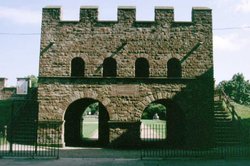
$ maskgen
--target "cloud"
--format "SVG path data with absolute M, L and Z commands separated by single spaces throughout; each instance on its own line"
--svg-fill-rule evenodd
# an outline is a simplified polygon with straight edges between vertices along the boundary
M 18 8 L 13 8 L 0 6 L 0 20 L 5 20 L 10 21 L 17 24 L 40 24 L 41 20 L 41 14 L 39 12 L 26 9 Z
M 250 0 L 241 0 L 239 4 L 236 6 L 236 10 L 237 12 L 250 13 Z
M 214 38 L 214 48 L 215 50 L 226 51 L 234 51 L 239 50 L 239 47 L 241 46 L 237 45 L 237 42 L 235 42 L 236 38 L 233 34 L 233 36 L 219 36 L 215 35 Z
M 240 34 L 236 33 L 223 35 L 216 35 L 212 38 L 214 38 L 214 48 L 216 51 L 229 52 L 242 52 L 243 50 L 248 51 L 249 49 L 250 42 L 250 38 L 244 36 L 248 36 L 245 34 L 250 34 L 246 32 L 247 33 Z

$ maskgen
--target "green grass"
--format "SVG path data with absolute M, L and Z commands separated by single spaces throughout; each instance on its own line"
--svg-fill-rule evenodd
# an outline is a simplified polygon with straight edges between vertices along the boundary
M 92 124 L 88 123 L 84 123 L 83 126 L 83 138 L 91 138 L 92 135 L 93 137 L 93 135 L 98 128 L 98 123 L 94 124 L 90 123 Z
M 235 105 L 235 110 L 239 116 L 243 119 L 249 119 L 250 117 L 250 106 L 241 105 L 236 103 L 233 103 L 234 107 Z
M 1 136 L 0 137 L 0 145 L 2 145 L 6 144 L 6 140 Z
M 160 124 L 166 124 L 166 121 L 162 120 L 149 120 L 145 119 L 143 120 L 142 118 L 141 122 L 146 125 Z
M 98 130 L 98 119 L 94 118 L 91 118 L 85 117 L 83 122 L 82 131 L 82 136 L 83 138 L 87 138 L 87 139 L 92 137 L 94 133 Z
M 241 105 L 236 103 L 232 103 L 235 107 L 235 109 L 236 113 L 240 116 L 242 120 L 241 120 L 243 125 L 249 128 L 250 128 L 250 106 Z

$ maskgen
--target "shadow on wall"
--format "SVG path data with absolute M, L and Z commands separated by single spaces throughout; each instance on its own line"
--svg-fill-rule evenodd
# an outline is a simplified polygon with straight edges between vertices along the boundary
M 161 145 L 163 146 L 165 145 L 169 147 L 176 148 L 187 148 L 187 149 L 212 147 L 214 144 L 214 137 L 213 124 L 214 126 L 213 113 L 214 89 L 213 69 L 212 68 L 196 79 L 192 80 L 173 79 L 169 79 L 169 84 L 186 84 L 186 87 L 176 94 L 171 100 L 167 99 L 163 99 L 160 104 L 164 105 L 170 110 L 168 114 L 169 117 L 168 122 L 168 133 L 167 140 Z M 114 136 L 111 139 L 111 146 L 124 148 L 125 147 L 139 147 L 143 144 L 140 139 L 140 123 L 138 122 L 125 124 L 124 123 L 110 124 L 110 131 L 115 134 L 117 130 L 121 129 L 122 134 L 119 136 Z
M 201 148 L 212 147 L 214 144 L 214 133 L 213 129 L 214 123 L 213 113 L 214 101 L 214 87 L 213 70 L 211 67 L 209 70 L 192 82 L 188 83 L 186 87 L 182 89 L 182 91 L 178 93 L 173 97 L 173 101 L 175 101 L 181 108 L 184 112 L 185 119 L 184 122 L 184 146 L 187 148 Z

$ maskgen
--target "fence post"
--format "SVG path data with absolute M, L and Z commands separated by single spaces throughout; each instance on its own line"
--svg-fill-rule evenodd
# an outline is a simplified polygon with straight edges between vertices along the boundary
M 236 113 L 235 115 L 235 110 L 234 106 L 231 106 L 232 110 L 232 120 L 235 121 L 236 120 L 235 117 Z
M 37 141 L 38 137 L 38 122 L 39 121 L 35 120 L 35 133 L 36 131 L 35 135 L 36 133 L 35 142 L 35 155 L 37 155 L 38 143 L 37 144 L 38 140 Z
M 9 152 L 12 153 L 13 151 L 13 126 L 14 128 L 13 123 L 13 117 L 14 119 L 13 115 L 14 117 L 13 111 L 14 113 L 14 100 L 11 105 L 11 117 L 10 124 L 10 128 L 8 128 L 10 131 L 10 148 Z

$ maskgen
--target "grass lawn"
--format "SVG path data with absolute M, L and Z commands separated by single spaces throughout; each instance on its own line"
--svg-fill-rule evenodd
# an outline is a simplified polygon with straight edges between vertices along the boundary
M 1 136 L 0 137 L 0 145 L 2 145 L 6 144 L 6 140 Z
M 154 120 L 142 119 L 141 122 L 146 125 L 160 124 L 166 124 L 166 121 L 162 120 Z
M 83 134 L 82 135 L 83 138 L 91 138 L 95 133 L 96 132 L 98 131 L 98 119 L 94 118 L 87 118 L 85 117 L 83 122 L 82 131 Z
M 240 116 L 242 120 L 242 124 L 250 129 L 250 106 L 241 105 L 236 103 L 231 103 L 235 106 L 235 110 L 239 116 Z

